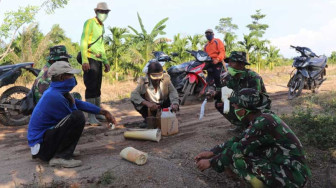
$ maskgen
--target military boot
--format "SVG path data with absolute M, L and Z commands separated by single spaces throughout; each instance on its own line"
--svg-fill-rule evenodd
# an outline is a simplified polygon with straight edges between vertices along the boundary
M 90 125 L 99 126 L 100 126 L 103 124 L 97 120 L 95 114 L 88 113 L 88 121 Z M 86 101 L 90 103 L 95 105 L 95 98 L 87 98 Z
M 95 115 L 98 120 L 102 121 L 106 121 L 106 119 L 104 115 L 98 114 L 96 115 Z M 100 107 L 101 101 L 101 97 L 97 97 L 96 99 L 95 97 L 95 105 L 99 107 Z

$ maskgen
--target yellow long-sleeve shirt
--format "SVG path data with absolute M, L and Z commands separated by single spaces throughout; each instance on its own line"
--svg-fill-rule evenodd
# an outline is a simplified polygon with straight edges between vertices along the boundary
M 88 58 L 90 58 L 94 59 L 98 61 L 101 61 L 105 64 L 109 63 L 108 62 L 106 56 L 104 45 L 103 37 L 102 37 L 95 43 L 89 48 L 88 47 L 89 44 L 91 44 L 97 40 L 100 36 L 104 34 L 104 25 L 99 23 L 98 19 L 96 17 L 88 20 L 84 23 L 83 33 L 82 34 L 81 39 L 80 46 L 82 57 L 82 62 L 85 63 L 89 63 Z

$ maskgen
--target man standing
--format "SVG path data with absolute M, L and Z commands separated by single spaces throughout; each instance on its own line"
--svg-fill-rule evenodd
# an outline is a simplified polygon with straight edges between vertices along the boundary
M 166 108 L 171 107 L 172 111 L 176 112 L 179 108 L 179 99 L 178 94 L 176 90 L 170 81 L 170 77 L 167 73 L 163 73 L 163 69 L 160 63 L 157 61 L 149 64 L 148 68 L 148 72 L 146 77 L 140 77 L 138 85 L 136 88 L 131 94 L 131 100 L 136 110 L 141 114 L 144 119 L 144 123 L 139 126 L 142 128 L 147 128 L 146 119 L 149 116 L 148 111 L 155 115 L 157 111 L 162 108 Z
M 35 80 L 35 81 L 32 88 L 35 101 L 37 103 L 40 99 L 44 91 L 48 89 L 51 81 L 51 79 L 48 75 L 48 70 L 49 68 L 54 62 L 59 61 L 64 61 L 69 62 L 69 58 L 72 56 L 68 54 L 64 45 L 57 45 L 59 46 L 54 46 L 50 48 L 50 52 L 48 58 L 47 56 L 47 61 L 48 61 L 39 74 Z
M 31 153 L 33 158 L 38 158 L 44 161 L 49 161 L 50 166 L 60 166 L 69 168 L 76 167 L 81 165 L 81 161 L 72 159 L 74 151 L 85 125 L 85 118 L 82 111 L 89 112 L 95 114 L 101 114 L 105 116 L 108 122 L 116 124 L 116 121 L 111 113 L 92 104 L 73 98 L 69 93 L 77 84 L 74 74 L 80 73 L 80 70 L 71 68 L 68 62 L 58 61 L 51 65 L 48 72 L 52 81 L 49 88 L 45 91 L 33 112 L 29 123 L 27 136 L 29 145 L 31 148 Z
M 96 105 L 100 107 L 101 97 L 100 99 L 101 94 L 102 72 L 102 66 L 104 65 L 105 69 L 105 73 L 110 71 L 110 66 L 107 60 L 104 45 L 103 37 L 104 31 L 104 27 L 103 23 L 106 19 L 110 10 L 105 2 L 97 3 L 97 6 L 94 10 L 96 14 L 96 17 L 90 19 L 85 22 L 82 35 L 80 44 L 82 59 L 82 68 L 84 72 L 84 83 L 86 87 L 85 93 L 85 97 L 86 101 Z M 101 125 L 94 114 L 88 114 L 88 120 L 91 125 Z M 98 119 L 105 119 L 101 116 L 97 116 Z
M 214 38 L 214 34 L 212 29 L 208 29 L 205 31 L 205 35 L 208 41 L 204 48 L 204 51 L 213 59 L 212 63 L 208 65 L 206 69 L 208 70 L 207 83 L 210 85 L 216 84 L 216 88 L 220 89 L 221 85 L 220 78 L 221 71 L 223 67 L 223 66 L 222 62 L 225 57 L 225 48 L 223 43 L 220 39 L 216 38 Z

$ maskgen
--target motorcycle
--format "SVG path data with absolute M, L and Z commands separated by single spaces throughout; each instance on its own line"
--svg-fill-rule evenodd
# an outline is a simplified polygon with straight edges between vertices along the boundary
M 206 90 L 208 86 L 205 75 L 203 70 L 209 62 L 213 62 L 206 52 L 199 50 L 200 51 L 188 50 L 186 51 L 196 58 L 197 60 L 184 63 L 180 65 L 174 66 L 168 69 L 168 74 L 173 78 L 172 81 L 173 84 L 178 91 L 182 98 L 180 105 L 184 105 L 187 97 L 191 95 L 198 94 L 199 97 L 204 95 Z
M 150 63 L 158 61 L 161 65 L 162 67 L 166 64 L 164 63 L 171 62 L 175 62 L 172 58 L 163 52 L 161 51 L 153 51 L 154 58 L 148 61 L 146 65 L 145 65 L 143 69 L 143 73 L 147 73 L 148 71 L 148 66 Z M 171 53 L 171 56 L 174 57 L 178 55 L 177 53 Z
M 27 124 L 29 122 L 30 116 L 21 114 L 19 110 L 22 98 L 26 96 L 31 89 L 21 86 L 13 86 L 4 91 L 0 97 L 0 123 L 6 126 L 19 126 Z M 40 70 L 33 68 L 34 63 L 30 62 L 25 63 L 21 63 L 12 65 L 8 65 L 0 66 L 0 87 L 15 83 L 17 79 L 22 73 L 22 69 L 24 69 L 36 76 L 39 74 Z
M 293 46 L 289 46 L 294 49 L 302 55 L 294 58 L 294 61 L 292 65 L 295 69 L 291 72 L 289 81 L 287 87 L 289 88 L 288 93 L 288 99 L 292 99 L 300 95 L 303 89 L 308 89 L 316 93 L 321 84 L 327 79 L 323 77 L 326 75 L 327 61 L 327 57 L 323 55 L 318 56 L 307 47 Z

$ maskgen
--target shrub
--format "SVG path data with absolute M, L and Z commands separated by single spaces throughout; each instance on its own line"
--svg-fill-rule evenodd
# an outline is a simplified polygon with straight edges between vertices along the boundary
M 335 147 L 336 143 L 336 117 L 330 114 L 313 114 L 311 107 L 306 109 L 302 109 L 295 112 L 291 115 L 284 116 L 283 118 L 286 123 L 293 128 L 298 136 L 302 142 L 316 147 L 324 150 L 333 147 Z

